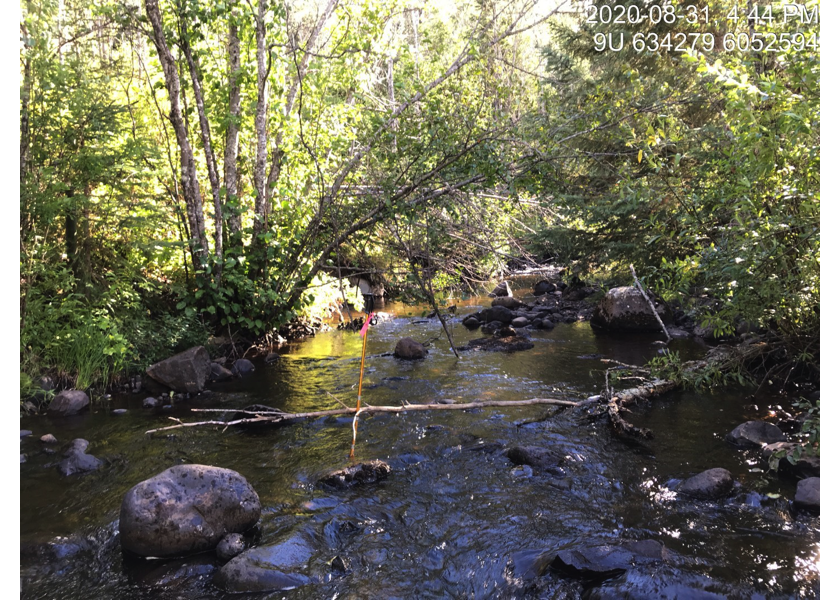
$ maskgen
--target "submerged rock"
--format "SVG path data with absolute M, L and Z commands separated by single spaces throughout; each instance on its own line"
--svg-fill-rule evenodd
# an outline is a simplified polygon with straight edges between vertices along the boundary
M 350 487 L 354 485 L 365 483 L 374 483 L 387 477 L 391 470 L 389 465 L 383 461 L 379 460 L 360 463 L 351 466 L 331 473 L 319 480 L 319 484 L 329 487 L 342 489 Z
M 209 355 L 203 346 L 196 346 L 150 366 L 146 370 L 147 375 L 156 381 L 176 391 L 193 393 L 202 391 L 210 370 L 210 362 Z
M 510 336 L 497 338 L 480 338 L 470 341 L 465 349 L 469 350 L 476 349 L 485 351 L 500 352 L 512 352 L 526 350 L 533 348 L 534 344 L 528 338 L 518 335 L 514 336 Z
M 194 464 L 174 466 L 132 488 L 123 499 L 119 521 L 120 539 L 123 549 L 141 556 L 172 556 L 212 550 L 226 534 L 246 531 L 259 521 L 261 507 L 257 493 L 241 474 L 228 469 Z
M 617 546 L 603 545 L 601 546 L 588 546 L 559 551 L 549 565 L 550 569 L 567 577 L 591 580 L 602 581 L 622 574 L 632 566 L 635 556 L 631 551 Z
M 545 468 L 553 467 L 558 465 L 562 462 L 563 457 L 555 451 L 537 446 L 515 446 L 507 451 L 507 456 L 515 465 L 529 465 L 534 467 Z
M 59 472 L 65 476 L 97 470 L 102 466 L 102 461 L 86 452 L 89 445 L 88 441 L 80 438 L 76 438 L 71 442 L 69 448 L 65 452 L 66 459 L 59 464 Z
M 750 421 L 740 424 L 725 437 L 726 441 L 738 447 L 743 448 L 758 447 L 768 444 L 786 441 L 786 437 L 782 431 L 775 425 L 764 421 Z
M 396 345 L 394 352 L 395 357 L 404 359 L 413 360 L 424 358 L 428 352 L 422 344 L 408 337 L 406 337 L 399 340 Z
M 278 544 L 250 549 L 238 555 L 221 568 L 216 579 L 217 583 L 228 592 L 265 592 L 281 590 L 290 590 L 310 583 L 310 578 L 300 571 L 304 570 L 315 551 L 314 545 L 308 537 L 301 533 L 296 533 Z
M 142 407 L 150 409 L 157 408 L 163 404 L 163 400 L 159 398 L 151 397 L 151 396 L 144 399 L 142 403 Z
M 705 471 L 686 480 L 677 488 L 677 492 L 693 498 L 702 499 L 717 499 L 728 495 L 733 488 L 734 482 L 731 474 L 728 470 L 721 468 L 714 468 Z
M 51 416 L 69 416 L 77 414 L 88 408 L 90 403 L 88 395 L 84 392 L 80 390 L 65 390 L 56 395 L 50 404 L 47 409 L 47 414 Z

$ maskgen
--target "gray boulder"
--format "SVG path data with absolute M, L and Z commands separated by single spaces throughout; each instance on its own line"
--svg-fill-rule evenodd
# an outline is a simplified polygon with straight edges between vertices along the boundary
M 211 361 L 210 366 L 210 371 L 208 377 L 210 381 L 220 381 L 230 379 L 234 377 L 234 373 L 220 364 Z
M 591 318 L 590 323 L 592 327 L 616 331 L 633 331 L 637 332 L 652 331 L 661 331 L 661 327 L 652 312 L 647 302 L 639 291 L 634 287 L 629 287 L 612 288 L 597 306 Z M 659 304 L 656 310 L 662 320 L 667 324 L 670 320 L 670 314 L 666 306 Z
M 278 544 L 250 549 L 238 555 L 221 568 L 216 578 L 216 582 L 227 591 L 236 593 L 249 592 L 264 592 L 293 589 L 312 582 L 303 572 L 315 552 L 315 545 L 309 537 L 301 533 L 296 533 Z
M 555 292 L 557 290 L 557 286 L 547 280 L 540 280 L 534 287 L 534 295 L 539 296 Z
M 820 477 L 811 477 L 798 482 L 794 501 L 794 505 L 798 508 L 818 513 L 820 512 Z
M 148 367 L 146 371 L 147 375 L 156 381 L 176 391 L 193 393 L 202 391 L 210 370 L 210 358 L 204 346 L 197 346 Z
M 480 313 L 482 319 L 485 323 L 489 323 L 493 321 L 498 321 L 503 324 L 507 324 L 511 323 L 514 317 L 513 312 L 508 308 L 501 306 L 494 306 L 484 310 Z
M 511 296 L 501 296 L 493 299 L 491 303 L 492 307 L 498 306 L 502 306 L 511 310 L 514 310 L 521 307 L 528 306 L 522 302 Z
M 526 327 L 531 323 L 527 317 L 516 317 L 511 322 L 511 326 L 515 328 L 521 328 Z
M 731 474 L 728 470 L 721 468 L 714 468 L 705 471 L 686 480 L 677 488 L 677 492 L 690 497 L 700 499 L 717 499 L 728 495 L 734 486 L 734 482 Z
M 143 408 L 147 408 L 152 409 L 162 405 L 164 401 L 159 398 L 152 397 L 148 397 L 143 400 L 142 405 Z
M 506 281 L 502 281 L 493 290 L 490 295 L 495 297 L 508 296 L 513 296 L 513 294 L 508 283 Z
M 193 464 L 174 466 L 151 478 L 140 483 L 127 492 L 122 503 L 119 524 L 121 545 L 124 550 L 142 556 L 169 556 L 190 554 L 214 549 L 226 534 L 246 531 L 259 521 L 261 507 L 257 493 L 242 475 L 232 470 L 217 467 Z
M 396 345 L 394 352 L 394 355 L 399 358 L 412 360 L 425 358 L 427 352 L 426 348 L 420 343 L 410 338 L 406 337 L 399 340 Z
M 726 441 L 738 447 L 743 448 L 759 447 L 768 444 L 786 441 L 786 437 L 782 431 L 775 425 L 764 421 L 749 421 L 738 426 L 725 437 Z
M 240 376 L 249 374 L 253 372 L 255 368 L 254 364 L 250 360 L 242 358 L 235 361 L 233 367 L 233 372 L 240 375 Z
M 280 360 L 280 355 L 274 352 L 270 352 L 265 356 L 264 361 L 267 364 L 271 364 Z
M 481 322 L 475 315 L 471 315 L 465 318 L 464 318 L 462 322 L 465 327 L 469 330 L 475 330 L 481 326 Z
M 56 395 L 50 404 L 47 409 L 47 414 L 51 416 L 68 416 L 77 414 L 89 407 L 90 402 L 89 398 L 85 392 L 78 390 L 65 390 Z
M 227 561 L 240 554 L 245 551 L 245 540 L 243 535 L 239 533 L 232 533 L 225 536 L 216 547 L 216 554 L 219 559 Z

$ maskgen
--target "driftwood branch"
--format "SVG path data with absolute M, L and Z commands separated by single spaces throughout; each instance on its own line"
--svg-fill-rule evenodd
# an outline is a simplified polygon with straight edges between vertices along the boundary
M 668 344 L 672 339 L 664 324 L 659 316 L 654 304 L 646 293 L 639 280 L 632 264 L 630 266 L 630 270 L 635 282 L 635 286 L 640 292 L 647 302 L 650 307 L 653 314 L 665 334 Z
M 627 406 L 640 400 L 649 398 L 674 389 L 679 385 L 676 381 L 668 380 L 655 380 L 647 384 L 612 394 L 607 406 L 607 412 L 614 427 L 621 433 L 643 438 L 650 439 L 654 436 L 649 430 L 637 427 L 628 422 L 621 416 L 621 412 L 627 410 Z
M 147 431 L 148 434 L 185 427 L 216 425 L 227 427 L 232 425 L 249 424 L 279 424 L 284 422 L 328 416 L 353 415 L 357 414 L 356 408 L 344 407 L 345 408 L 299 413 L 288 413 L 280 411 L 251 411 L 232 409 L 191 409 L 194 412 L 232 413 L 250 415 L 243 418 L 226 421 L 213 420 L 179 424 Z M 408 404 L 401 406 L 373 406 L 367 405 L 361 408 L 358 413 L 400 413 L 412 411 L 445 410 L 464 410 L 489 407 L 506 407 L 536 405 L 548 405 L 576 407 L 586 403 L 549 398 L 533 398 L 528 400 L 512 401 L 485 401 L 456 404 Z

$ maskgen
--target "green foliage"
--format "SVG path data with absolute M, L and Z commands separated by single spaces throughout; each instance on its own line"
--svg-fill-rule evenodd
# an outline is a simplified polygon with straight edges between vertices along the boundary
M 820 456 L 820 403 L 818 399 L 815 404 L 803 398 L 792 404 L 803 412 L 804 417 L 800 434 L 801 443 L 794 444 L 790 450 L 783 448 L 776 451 L 768 458 L 770 470 L 778 471 L 782 460 L 791 465 L 795 465 L 804 457 Z
M 676 381 L 680 387 L 692 389 L 708 389 L 736 385 L 745 386 L 751 382 L 749 374 L 742 368 L 740 364 L 728 361 L 725 364 L 715 360 L 708 360 L 701 364 L 694 362 L 684 363 L 680 358 L 679 353 L 666 350 L 665 352 L 651 359 L 646 366 L 649 370 L 652 377 L 658 379 Z
M 608 265 L 618 271 L 633 263 L 648 285 L 665 299 L 696 311 L 697 318 L 720 334 L 731 334 L 741 319 L 784 339 L 790 360 L 815 364 L 819 356 L 820 185 L 820 56 L 818 47 L 790 48 L 768 54 L 700 48 L 685 52 L 595 52 L 591 39 L 599 32 L 619 33 L 613 25 L 572 22 L 558 24 L 548 56 L 551 78 L 542 89 L 546 103 L 554 109 L 529 124 L 529 133 L 546 157 L 522 183 L 542 188 L 547 210 L 528 241 L 535 253 L 559 257 L 586 270 Z M 715 35 L 748 33 L 746 19 L 736 24 L 723 19 L 730 5 L 711 1 L 708 8 L 723 30 Z M 762 36 L 790 34 L 794 24 L 780 21 L 753 24 Z M 663 28 L 644 23 L 626 27 L 625 34 L 665 34 Z M 796 29 L 807 37 L 820 32 L 814 23 Z M 597 4 L 624 5 L 639 4 L 624 0 Z M 685 23 L 686 32 L 701 30 Z

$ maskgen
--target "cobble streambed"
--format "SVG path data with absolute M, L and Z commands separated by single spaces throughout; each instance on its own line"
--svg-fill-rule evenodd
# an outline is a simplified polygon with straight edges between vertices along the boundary
M 796 484 L 761 470 L 758 452 L 734 449 L 723 437 L 743 420 L 766 417 L 745 392 L 669 394 L 637 408 L 629 420 L 654 432 L 656 438 L 631 447 L 614 436 L 603 420 L 592 420 L 586 410 L 544 406 L 366 415 L 360 419 L 356 459 L 388 461 L 393 471 L 383 481 L 339 491 L 316 486 L 318 477 L 348 464 L 352 418 L 328 417 L 259 431 L 198 426 L 146 436 L 147 430 L 172 424 L 168 416 L 190 421 L 214 417 L 191 408 L 241 408 L 256 402 L 292 412 L 321 410 L 355 402 L 362 339 L 354 332 L 330 331 L 288 346 L 279 360 L 242 379 L 211 385 L 209 390 L 168 410 L 142 410 L 143 394 L 118 397 L 82 416 L 51 420 L 47 417 L 21 418 L 21 427 L 34 431 L 21 444 L 21 556 L 21 598 L 216 599 L 235 597 L 213 583 L 220 564 L 213 553 L 173 560 L 138 560 L 120 552 L 118 525 L 121 498 L 132 486 L 174 465 L 196 463 L 232 469 L 242 474 L 259 494 L 262 510 L 259 526 L 246 537 L 249 545 L 266 546 L 295 539 L 311 583 L 295 589 L 255 595 L 261 598 L 819 598 L 819 518 L 790 510 Z M 404 335 L 424 342 L 441 335 L 438 321 L 409 315 L 403 308 L 394 319 L 382 319 L 369 333 L 363 400 L 373 405 L 551 397 L 579 400 L 601 391 L 604 365 L 599 356 L 639 365 L 656 354 L 655 336 L 616 337 L 594 333 L 586 322 L 530 333 L 535 348 L 512 354 L 472 351 L 455 360 L 444 337 L 431 341 L 429 356 L 418 362 L 385 356 Z M 652 542 L 622 570 L 605 579 L 557 570 L 553 556 L 599 547 Z M 674 494 L 673 482 L 716 466 L 731 470 L 737 487 L 727 499 L 701 502 Z M 92 442 L 89 451 L 106 463 L 99 472 L 63 477 L 56 471 L 63 446 L 79 436 Z M 563 464 L 551 471 L 514 465 L 504 452 L 513 446 L 540 446 L 560 452 Z M 704 350 L 687 340 L 672 343 L 685 359 Z M 37 438 L 52 432 L 62 445 L 51 455 Z M 456 345 L 483 335 L 455 325 Z

